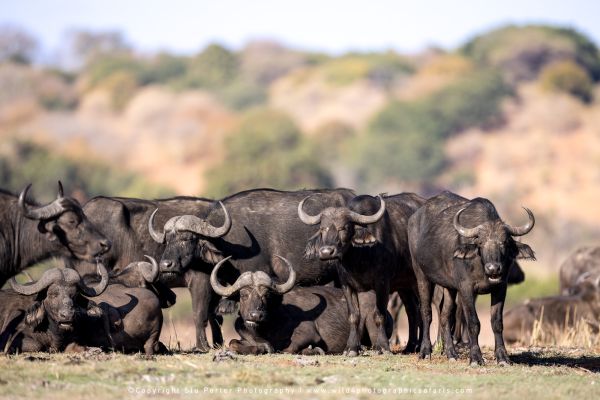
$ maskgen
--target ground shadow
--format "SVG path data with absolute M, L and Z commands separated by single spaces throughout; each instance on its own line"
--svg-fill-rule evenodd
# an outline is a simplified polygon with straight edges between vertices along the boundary
M 596 373 L 600 373 L 600 356 L 588 356 L 582 355 L 572 356 L 561 354 L 550 354 L 539 351 L 525 351 L 518 353 L 514 353 L 509 357 L 513 363 L 531 366 L 564 366 L 584 369 Z

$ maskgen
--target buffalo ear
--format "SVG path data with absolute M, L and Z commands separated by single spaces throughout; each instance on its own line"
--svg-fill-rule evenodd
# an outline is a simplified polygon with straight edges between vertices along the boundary
M 221 251 L 216 248 L 213 244 L 207 241 L 203 241 L 201 252 L 201 258 L 207 263 L 214 265 L 223 259 L 223 255 Z
M 38 229 L 40 233 L 44 234 L 49 241 L 56 241 L 57 237 L 55 233 L 54 234 L 54 230 L 57 225 L 56 221 L 52 220 L 51 221 L 47 221 L 41 220 L 38 225 Z
M 516 258 L 519 259 L 533 260 L 534 261 L 536 260 L 534 251 L 531 248 L 531 247 L 526 244 L 518 242 L 516 242 L 516 244 L 518 252 Z
M 456 258 L 463 259 L 471 259 L 477 256 L 478 252 L 478 246 L 475 244 L 462 244 L 458 246 L 458 247 L 455 251 L 453 256 Z
M 24 321 L 28 325 L 35 328 L 44 320 L 46 314 L 45 309 L 42 302 L 36 302 L 26 312 Z

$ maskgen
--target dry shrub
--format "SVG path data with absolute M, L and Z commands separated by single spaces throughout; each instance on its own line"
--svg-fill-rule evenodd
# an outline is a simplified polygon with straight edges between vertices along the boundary
M 596 350 L 600 349 L 600 335 L 598 332 L 598 323 L 581 318 L 577 319 L 574 325 L 568 325 L 570 316 L 567 312 L 564 325 L 560 325 L 552 324 L 553 325 L 544 324 L 544 311 L 542 307 L 540 318 L 534 322 L 531 334 L 529 336 L 529 346 L 541 346 L 545 345 L 561 347 L 576 348 L 580 348 L 592 350 Z M 522 337 L 528 337 L 525 333 Z M 571 312 L 575 313 L 576 309 Z

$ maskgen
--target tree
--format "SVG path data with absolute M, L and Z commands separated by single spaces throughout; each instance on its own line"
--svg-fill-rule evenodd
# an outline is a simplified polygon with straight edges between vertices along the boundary
M 254 187 L 273 187 L 281 189 L 298 189 L 304 187 L 327 187 L 333 184 L 331 176 L 322 164 L 308 142 L 302 135 L 297 127 L 288 116 L 278 111 L 260 108 L 249 111 L 242 118 L 237 128 L 228 135 L 225 141 L 225 156 L 222 163 L 208 172 L 208 185 L 207 192 L 212 196 L 218 197 Z
M 38 43 L 36 39 L 27 32 L 19 28 L 9 25 L 0 26 L 0 62 L 9 61 L 28 64 L 32 61 L 38 48 Z

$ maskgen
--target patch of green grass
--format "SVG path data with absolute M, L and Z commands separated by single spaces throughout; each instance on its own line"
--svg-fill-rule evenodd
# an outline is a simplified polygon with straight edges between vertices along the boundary
M 147 359 L 139 355 L 105 354 L 96 355 L 38 354 L 0 357 L 0 398 L 34 397 L 48 399 L 87 399 L 157 397 L 167 397 L 171 395 L 219 398 L 320 398 L 331 399 L 343 397 L 364 398 L 379 397 L 379 392 L 395 398 L 408 391 L 420 398 L 465 398 L 492 399 L 538 397 L 543 394 L 545 399 L 557 399 L 566 397 L 593 398 L 600 383 L 599 375 L 591 372 L 600 369 L 600 354 L 584 354 L 580 351 L 569 352 L 538 348 L 534 351 L 517 349 L 511 351 L 514 364 L 506 367 L 496 366 L 491 350 L 483 349 L 488 365 L 481 367 L 468 367 L 465 353 L 458 362 L 451 363 L 440 355 L 435 354 L 431 360 L 418 360 L 415 355 L 380 355 L 368 354 L 355 358 L 336 356 L 303 357 L 290 355 L 238 356 L 234 359 L 220 362 L 213 362 L 214 352 L 202 355 L 178 354 Z
M 515 304 L 520 303 L 527 299 L 529 299 L 550 296 L 559 294 L 559 279 L 557 274 L 553 274 L 544 277 L 528 276 L 523 283 L 516 285 L 509 286 L 507 296 L 507 304 Z

